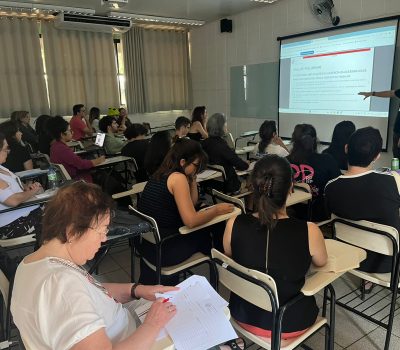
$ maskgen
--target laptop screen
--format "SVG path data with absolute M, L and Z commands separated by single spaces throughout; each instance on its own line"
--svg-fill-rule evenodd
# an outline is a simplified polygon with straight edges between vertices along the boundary
M 95 146 L 96 145 L 100 147 L 103 147 L 104 142 L 105 138 L 105 133 L 97 133 L 95 142 Z

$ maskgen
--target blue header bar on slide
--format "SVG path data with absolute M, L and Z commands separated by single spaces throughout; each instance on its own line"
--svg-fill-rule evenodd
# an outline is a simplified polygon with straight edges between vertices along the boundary
M 299 46 L 303 45 L 310 44 L 314 41 L 310 40 L 304 40 L 306 41 L 294 42 L 295 43 L 282 44 L 281 47 L 284 48 Z

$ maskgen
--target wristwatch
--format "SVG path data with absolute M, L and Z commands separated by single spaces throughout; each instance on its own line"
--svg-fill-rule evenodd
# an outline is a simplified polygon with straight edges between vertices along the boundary
M 376 94 L 376 92 L 374 91 L 372 91 L 372 96 L 375 96 Z

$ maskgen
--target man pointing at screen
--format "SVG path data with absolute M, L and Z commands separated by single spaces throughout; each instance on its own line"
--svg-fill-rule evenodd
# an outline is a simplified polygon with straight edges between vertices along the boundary
M 400 109 L 399 111 L 396 118 L 393 131 L 393 156 L 396 158 L 400 158 Z M 378 97 L 385 98 L 397 97 L 400 98 L 400 89 L 396 89 L 398 90 L 379 91 L 365 92 L 359 92 L 359 96 L 360 95 L 364 96 L 364 100 L 365 99 L 372 96 Z

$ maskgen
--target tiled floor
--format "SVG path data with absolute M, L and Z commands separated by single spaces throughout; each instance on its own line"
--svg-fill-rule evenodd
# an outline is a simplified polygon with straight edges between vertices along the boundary
M 343 349 L 356 350 L 378 350 L 383 349 L 386 331 L 382 328 L 347 311 L 337 306 L 336 315 L 335 349 L 339 350 Z M 101 281 L 114 282 L 130 282 L 130 250 L 124 246 L 112 249 L 101 265 L 98 276 Z M 339 296 L 346 294 L 351 288 L 357 285 L 357 279 L 345 276 L 334 283 L 336 295 Z M 393 329 L 390 350 L 395 350 L 400 349 L 400 309 L 396 313 Z M 315 350 L 319 350 L 324 348 L 324 339 L 323 330 L 309 339 L 306 343 L 309 347 Z M 382 303 L 388 300 L 387 292 L 383 291 L 370 303 L 374 303 L 379 300 L 373 307 L 374 310 L 379 310 Z M 260 349 L 257 345 L 253 344 L 247 348 L 253 350 Z M 138 272 L 139 264 L 136 263 L 135 274 L 135 278 L 138 279 Z M 319 294 L 317 297 L 318 304 L 322 303 L 322 298 Z M 200 274 L 204 271 L 203 270 L 195 271 Z M 400 300 L 396 306 L 400 308 Z

